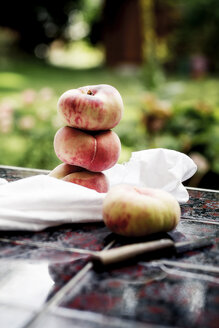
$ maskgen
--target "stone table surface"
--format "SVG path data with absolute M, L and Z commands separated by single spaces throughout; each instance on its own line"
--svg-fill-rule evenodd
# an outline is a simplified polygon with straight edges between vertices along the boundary
M 142 239 L 146 241 L 166 237 L 177 241 L 192 240 L 206 236 L 212 237 L 214 241 L 213 246 L 202 249 L 185 253 L 179 256 L 172 255 L 150 258 L 145 256 L 122 264 L 105 268 L 97 268 L 92 265 L 90 258 L 84 251 L 99 251 L 103 249 L 133 243 L 131 239 L 118 237 L 110 232 L 103 223 L 73 224 L 51 228 L 38 232 L 16 231 L 0 231 L 0 328 L 43 327 L 50 328 L 63 327 L 95 328 L 104 327 L 108 328 L 175 327 L 218 327 L 219 323 L 219 207 L 219 191 L 188 188 L 190 199 L 186 204 L 181 205 L 182 217 L 176 229 L 167 234 L 150 236 Z M 11 181 L 38 174 L 47 174 L 46 171 L 12 167 L 0 166 L 0 177 Z

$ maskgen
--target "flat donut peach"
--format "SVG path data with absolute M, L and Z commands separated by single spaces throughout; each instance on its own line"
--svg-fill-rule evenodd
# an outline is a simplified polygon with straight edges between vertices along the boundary
M 58 130 L 55 136 L 54 141 L 54 149 L 57 156 L 61 161 L 68 164 L 82 167 L 90 171 L 96 172 L 100 172 L 109 169 L 117 163 L 120 153 L 121 149 L 121 145 L 120 140 L 116 133 L 110 130 L 106 131 L 101 131 L 94 133 L 88 131 L 84 131 L 76 129 L 71 127 L 65 126 Z
M 117 89 L 109 85 L 102 84 L 100 85 L 93 85 L 69 90 L 62 94 L 58 102 L 58 111 L 65 125 L 79 129 L 92 131 L 109 130 L 116 126 L 121 120 L 123 113 L 123 102 L 120 94 Z
M 103 202 L 103 219 L 106 225 L 112 232 L 128 237 L 142 237 L 156 233 L 167 232 L 172 230 L 176 227 L 180 220 L 181 212 L 180 206 L 176 199 L 171 194 L 164 190 L 160 189 L 141 187 L 125 184 L 111 187 Z
M 106 176 L 101 172 L 93 172 L 87 171 L 83 170 L 85 171 L 71 173 L 64 177 L 62 180 L 73 183 L 81 185 L 90 189 L 93 189 L 100 193 L 106 193 L 109 189 L 109 182 Z
M 48 175 L 56 178 L 61 179 L 70 174 L 75 172 L 79 172 L 85 169 L 82 168 L 74 165 L 70 165 L 65 163 L 61 163 L 52 170 L 50 172 Z
M 61 163 L 61 164 L 54 168 L 48 175 L 52 177 L 76 184 L 81 185 L 88 188 L 93 189 L 100 193 L 106 193 L 109 189 L 109 182 L 107 177 L 101 172 L 91 172 L 77 166 L 71 165 L 65 163 Z

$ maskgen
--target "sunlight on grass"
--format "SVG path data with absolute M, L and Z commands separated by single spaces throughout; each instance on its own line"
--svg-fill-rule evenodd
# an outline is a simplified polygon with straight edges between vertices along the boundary
M 14 135 L 16 136 L 12 135 L 11 134 L 10 139 L 7 134 L 6 136 L 1 135 L 1 139 L 0 152 L 2 154 L 7 154 L 7 156 L 1 156 L 1 164 L 6 165 L 14 165 L 16 166 L 18 162 L 22 157 L 26 147 L 26 141 L 24 137 L 22 136 Z
M 98 48 L 91 47 L 90 45 L 85 42 L 79 41 L 81 42 L 74 42 L 66 46 L 64 46 L 57 42 L 54 43 L 49 52 L 48 61 L 55 66 L 66 67 L 82 69 L 83 68 L 91 68 L 99 66 L 104 63 L 104 54 L 102 50 Z
M 157 90 L 157 94 L 164 99 L 170 99 L 174 103 L 180 102 L 181 103 L 195 103 L 198 101 L 202 101 L 207 103 L 213 106 L 219 102 L 219 80 L 215 78 L 206 78 L 201 80 L 185 79 L 181 79 L 181 81 L 174 80 L 170 79 L 166 81 L 163 85 L 160 85 Z
M 7 89 L 20 89 L 21 87 L 25 87 L 27 83 L 27 81 L 21 74 L 9 72 L 0 72 L 0 88 Z

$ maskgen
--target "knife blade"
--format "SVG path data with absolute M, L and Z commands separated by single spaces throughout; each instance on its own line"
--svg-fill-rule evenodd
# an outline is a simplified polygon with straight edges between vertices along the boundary
M 129 260 L 134 258 L 140 255 L 145 254 L 152 253 L 159 250 L 159 256 L 162 257 L 164 251 L 168 250 L 172 254 L 178 254 L 203 248 L 203 247 L 212 246 L 214 243 L 214 239 L 207 237 L 203 237 L 205 238 L 200 238 L 195 240 L 180 242 L 174 242 L 173 240 L 166 238 L 154 241 L 137 243 L 129 245 L 117 247 L 112 249 L 104 250 L 96 253 L 91 256 L 92 261 L 98 264 L 104 265 L 109 265 Z

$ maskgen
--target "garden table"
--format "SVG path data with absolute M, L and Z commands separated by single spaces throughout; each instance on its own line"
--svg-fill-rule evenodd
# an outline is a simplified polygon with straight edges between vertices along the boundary
M 213 246 L 194 251 L 187 252 L 179 256 L 159 256 L 150 258 L 145 255 L 137 259 L 108 267 L 95 267 L 90 260 L 89 251 L 97 251 L 122 245 L 133 243 L 133 240 L 116 236 L 109 231 L 102 222 L 94 223 L 65 225 L 51 228 L 38 232 L 16 231 L 0 231 L 0 328 L 41 327 L 70 327 L 97 328 L 102 327 L 109 328 L 122 327 L 129 328 L 139 327 L 218 327 L 219 319 L 219 249 L 218 245 L 219 229 L 218 205 L 219 195 L 218 191 L 188 188 L 190 198 L 188 202 L 181 206 L 182 214 L 180 222 L 175 230 L 164 235 L 177 241 L 190 240 L 206 236 L 212 237 L 214 241 Z M 1 166 L 0 171 L 0 176 L 10 181 L 33 175 L 47 173 L 47 171 Z M 163 237 L 159 235 L 144 238 L 144 241 Z

